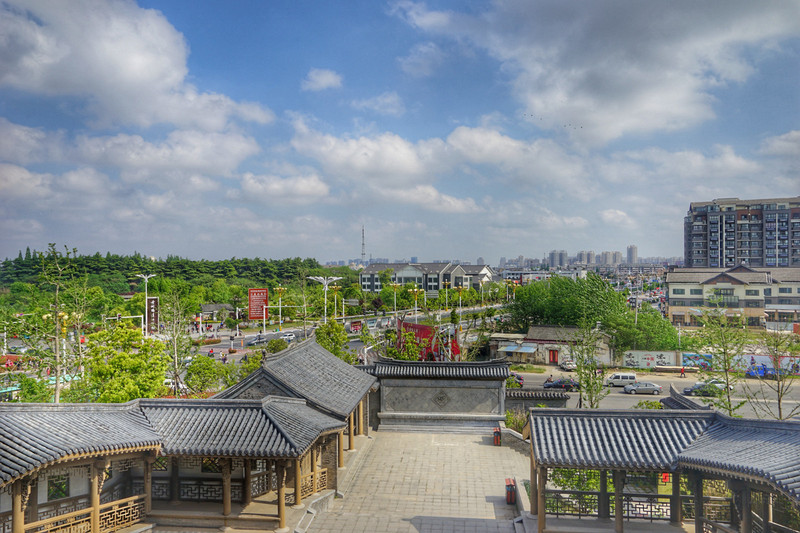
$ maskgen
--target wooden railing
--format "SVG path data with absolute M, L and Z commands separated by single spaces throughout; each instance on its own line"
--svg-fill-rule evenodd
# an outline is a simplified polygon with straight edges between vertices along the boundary
M 316 473 L 317 480 L 316 487 L 314 487 L 314 480 L 313 482 L 314 472 L 306 474 L 301 477 L 301 497 L 305 498 L 313 493 L 318 492 L 327 488 L 327 469 L 319 469 Z
M 101 533 L 115 531 L 144 519 L 145 495 L 138 495 L 100 505 L 100 513 L 99 520 Z M 86 533 L 91 532 L 92 508 L 86 508 L 81 510 L 70 512 L 53 517 L 26 524 L 24 529 L 25 533 Z

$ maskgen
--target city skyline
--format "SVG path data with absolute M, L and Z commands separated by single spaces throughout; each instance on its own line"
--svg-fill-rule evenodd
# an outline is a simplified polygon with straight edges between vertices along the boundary
M 89 255 L 96 252 L 196 259 L 312 257 L 322 262 L 360 256 L 364 227 L 367 257 L 485 258 L 491 263 L 517 249 L 546 256 L 552 250 L 619 250 L 636 242 L 638 257 L 683 257 L 683 219 L 691 203 L 728 197 L 763 198 L 797 195 L 800 164 L 800 3 L 775 1 L 645 2 L 578 3 L 550 0 L 471 3 L 355 0 L 344 5 L 284 1 L 203 2 L 189 8 L 180 0 L 78 0 L 68 3 L 10 0 L 0 5 L 0 202 L 0 257 L 13 258 L 27 247 L 44 250 L 51 241 Z

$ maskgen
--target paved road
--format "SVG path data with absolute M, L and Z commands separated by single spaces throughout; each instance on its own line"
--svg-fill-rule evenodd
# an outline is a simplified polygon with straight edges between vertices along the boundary
M 642 400 L 657 400 L 669 393 L 669 387 L 671 383 L 680 391 L 697 382 L 700 378 L 695 374 L 687 374 L 687 378 L 680 378 L 678 374 L 637 372 L 640 381 L 651 381 L 664 387 L 662 396 L 640 395 L 631 395 L 624 393 L 620 387 L 611 388 L 609 394 L 601 402 L 600 407 L 610 409 L 629 409 Z M 541 388 L 544 381 L 551 373 L 542 374 L 534 374 L 524 373 L 525 388 Z M 784 406 L 791 408 L 800 404 L 800 380 L 791 389 L 784 402 Z M 746 396 L 743 384 L 739 383 L 735 388 L 733 398 L 745 401 Z M 751 405 L 745 404 L 737 413 L 746 417 L 755 417 L 756 415 Z M 552 373 L 554 379 L 561 377 L 574 377 L 574 373 L 560 371 L 556 369 Z M 570 397 L 567 407 L 577 407 L 578 393 L 569 393 Z M 748 379 L 744 382 L 751 388 L 758 388 L 759 382 L 755 379 Z M 702 398 L 692 397 L 695 402 L 702 403 Z M 768 394 L 767 398 L 774 397 L 774 393 Z
M 334 500 L 329 510 L 315 518 L 308 531 L 312 533 L 374 533 L 386 532 L 433 533 L 480 532 L 513 533 L 514 506 L 505 504 L 505 477 L 529 478 L 529 456 L 506 446 L 493 447 L 491 435 L 378 432 L 373 433 L 374 440 L 360 464 L 356 464 L 352 483 L 343 499 Z

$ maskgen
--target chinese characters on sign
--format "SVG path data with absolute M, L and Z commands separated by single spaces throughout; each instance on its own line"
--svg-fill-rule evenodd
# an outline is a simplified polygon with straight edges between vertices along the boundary
M 159 318 L 159 297 L 147 297 L 146 308 L 147 308 L 146 315 L 146 329 L 148 333 L 152 332 L 154 330 L 158 330 Z
M 249 296 L 248 315 L 250 320 L 266 320 L 268 315 L 266 308 L 268 304 L 268 289 L 264 288 L 262 289 L 249 289 L 248 296 Z

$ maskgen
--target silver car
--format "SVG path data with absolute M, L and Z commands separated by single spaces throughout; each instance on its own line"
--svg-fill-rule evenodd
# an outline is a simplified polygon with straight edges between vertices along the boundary
M 656 384 L 651 382 L 637 382 L 632 384 L 626 385 L 623 390 L 625 393 L 632 394 L 650 394 L 657 395 L 662 392 L 662 386 Z

